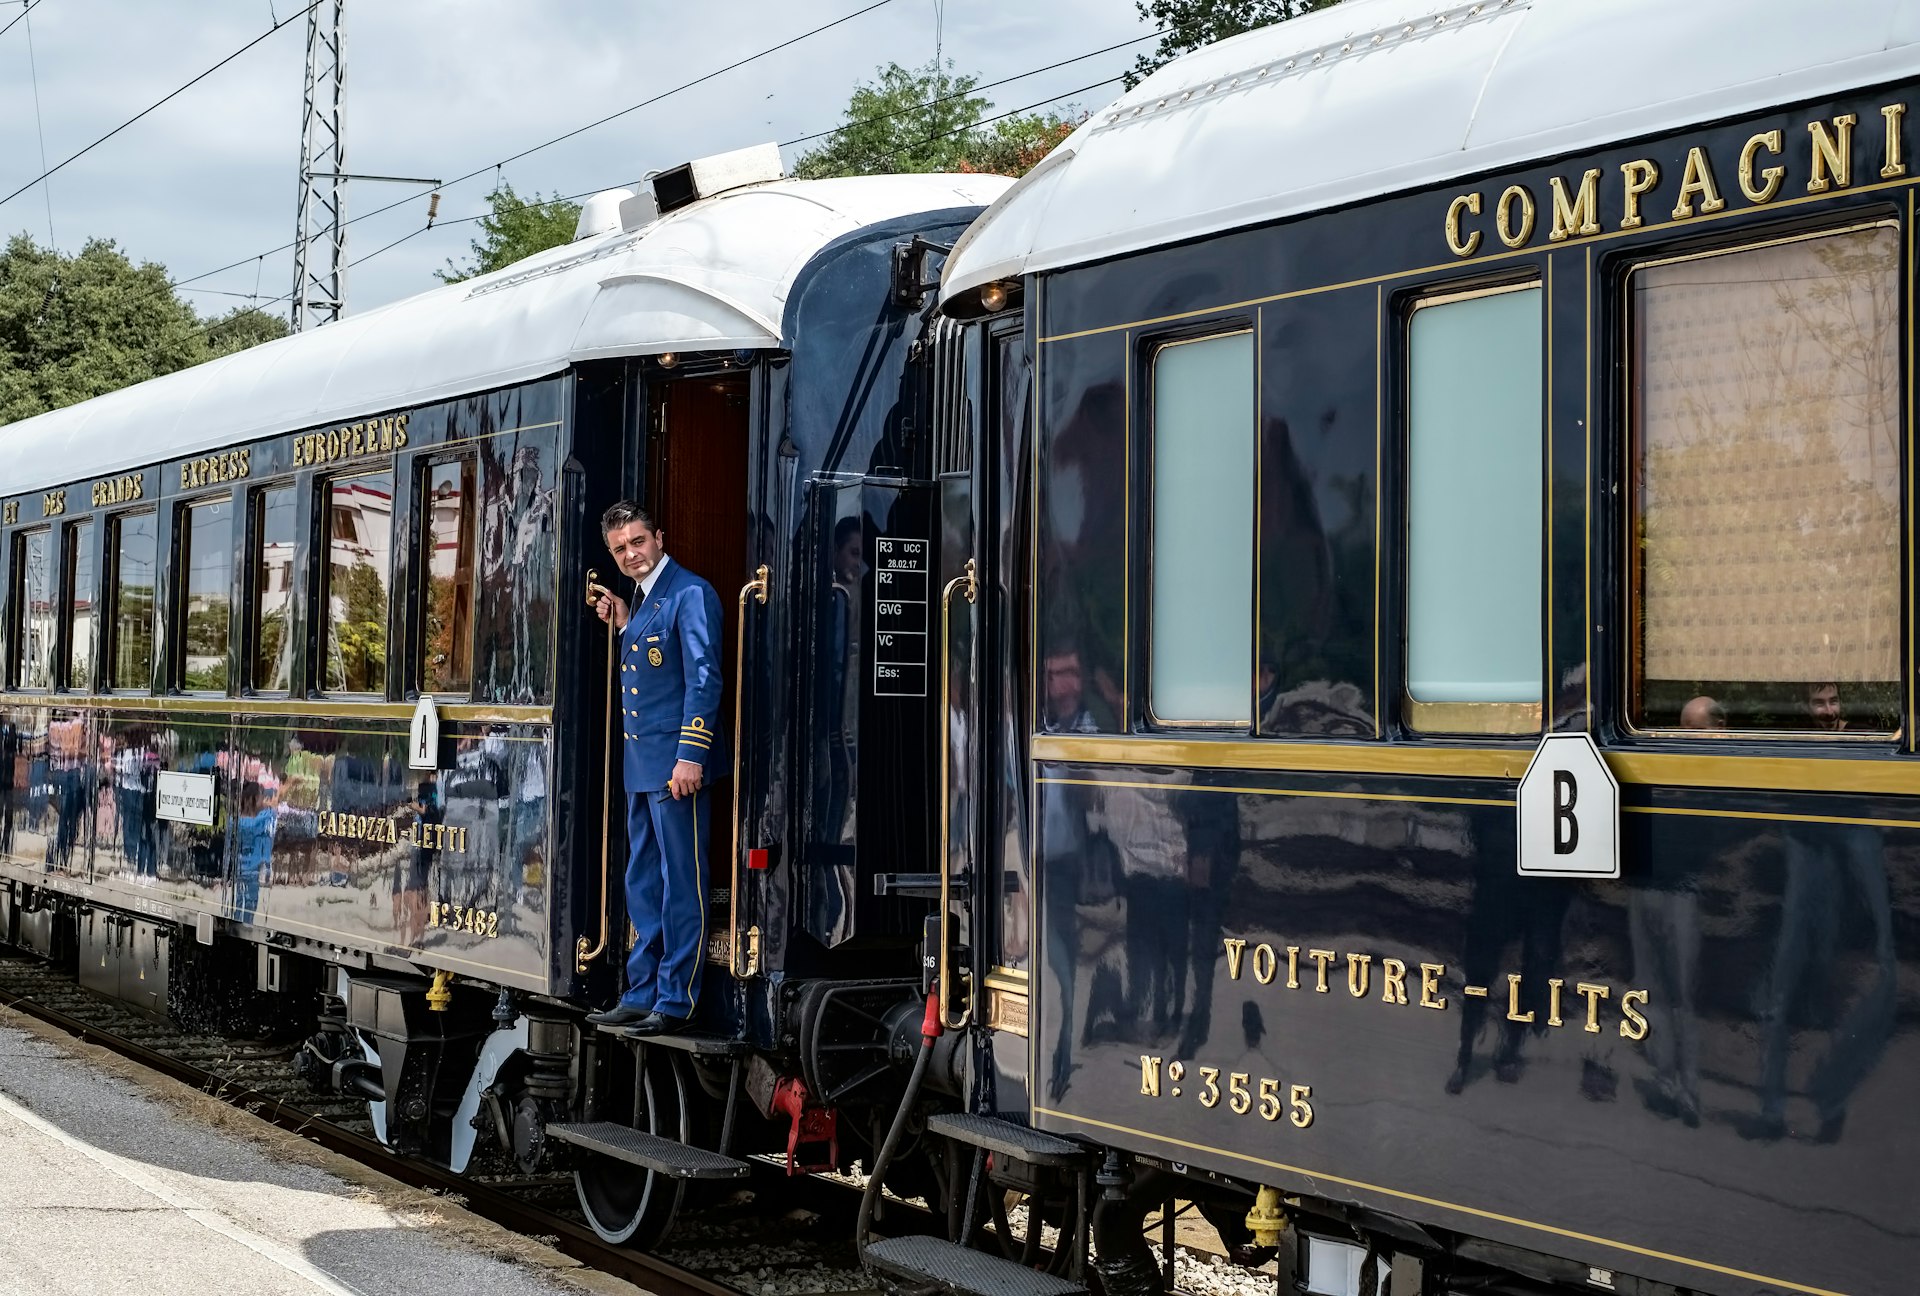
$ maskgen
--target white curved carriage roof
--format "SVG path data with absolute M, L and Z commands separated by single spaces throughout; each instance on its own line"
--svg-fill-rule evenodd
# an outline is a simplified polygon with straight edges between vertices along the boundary
M 1351 0 L 1211 46 L 1171 62 L 1083 125 L 974 224 L 946 264 L 942 289 L 947 297 L 988 282 L 1090 261 L 1586 148 L 1920 72 L 1920 0 L 1481 0 L 1437 6 L 1434 0 Z
M 316 329 L 0 428 L 0 494 L 10 494 L 201 452 L 241 441 L 544 377 L 583 359 L 683 351 L 780 347 L 786 300 L 805 264 L 833 240 L 864 227 L 920 213 L 986 205 L 1011 183 L 1004 178 L 979 175 L 909 175 L 769 183 L 704 199 L 637 231 L 594 236 L 523 260 L 493 274 L 441 287 Z

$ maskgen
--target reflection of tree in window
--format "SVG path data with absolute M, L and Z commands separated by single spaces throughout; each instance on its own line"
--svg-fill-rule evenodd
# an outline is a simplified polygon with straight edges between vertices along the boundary
M 30 689 L 51 689 L 55 648 L 55 614 L 51 532 L 43 530 L 24 536 L 19 550 L 21 566 L 19 593 L 21 601 L 20 652 L 17 686 Z
M 291 621 L 292 599 L 291 580 L 294 551 L 295 501 L 291 487 L 262 490 L 256 497 L 256 545 L 252 559 L 252 583 L 256 624 L 253 638 L 252 687 L 261 692 L 285 692 L 291 690 Z
M 94 526 L 90 520 L 69 524 L 66 532 L 65 555 L 66 579 L 71 598 L 67 606 L 69 657 L 69 671 L 66 688 L 84 692 L 92 686 L 93 649 L 92 634 L 94 611 Z
M 191 506 L 184 511 L 182 537 L 184 571 L 182 644 L 180 662 L 180 687 L 192 691 L 223 691 L 227 688 L 232 549 L 232 501 L 224 499 Z
M 1891 227 L 1860 230 L 1641 269 L 1635 275 L 1635 378 L 1638 689 L 1635 714 L 1645 724 L 1674 725 L 1681 707 L 1698 695 L 1718 700 L 1735 728 L 1809 728 L 1808 688 L 1835 683 L 1849 728 L 1889 731 L 1899 725 L 1900 585 L 1898 404 L 1899 236 Z
M 329 489 L 330 545 L 326 600 L 328 631 L 325 659 L 325 687 L 330 692 L 384 693 L 388 607 L 389 537 L 392 506 L 392 476 L 382 473 L 337 480 Z
M 419 684 L 421 690 L 439 693 L 467 693 L 471 683 L 473 580 L 475 557 L 475 464 L 471 458 L 430 468 L 423 501 L 422 563 L 426 576 Z
M 111 687 L 118 689 L 149 689 L 152 685 L 154 594 L 157 528 L 155 515 L 151 512 L 121 516 L 114 522 L 115 576 L 112 625 L 113 629 Z

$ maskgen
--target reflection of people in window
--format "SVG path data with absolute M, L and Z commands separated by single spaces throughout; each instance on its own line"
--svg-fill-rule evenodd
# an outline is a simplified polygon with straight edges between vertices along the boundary
M 252 922 L 258 906 L 261 885 L 270 879 L 270 864 L 278 809 L 258 783 L 249 780 L 242 787 L 240 816 L 237 823 L 238 853 L 234 907 L 236 920 L 244 923 Z
M 1049 1075 L 1049 1094 L 1057 1100 L 1064 1094 L 1072 1073 L 1071 1053 L 1076 1011 L 1076 967 L 1079 961 L 1080 904 L 1089 897 L 1092 881 L 1088 876 L 1092 830 L 1085 787 L 1065 785 L 1050 787 L 1042 798 L 1041 837 L 1047 967 L 1059 993 L 1058 1021 Z M 1084 676 L 1079 653 L 1071 648 L 1047 653 L 1043 663 L 1044 703 L 1042 726 L 1046 732 L 1092 733 L 1098 729 L 1084 702 Z M 1112 879 L 1102 878 L 1098 890 L 1111 895 Z
M 1701 696 L 1692 699 L 1681 709 L 1680 724 L 1682 728 L 1698 730 L 1725 730 L 1727 726 L 1726 713 L 1721 704 L 1711 697 Z
M 1848 728 L 1842 709 L 1838 685 L 1831 682 L 1809 684 L 1807 694 L 1807 708 L 1813 727 L 1821 730 L 1838 732 Z

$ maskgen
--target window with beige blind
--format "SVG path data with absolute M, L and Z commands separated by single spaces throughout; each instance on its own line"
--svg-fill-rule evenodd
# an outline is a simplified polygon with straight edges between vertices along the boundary
M 1900 704 L 1900 233 L 1890 223 L 1641 266 L 1631 274 L 1632 521 L 1628 555 L 1633 584 L 1631 719 L 1642 728 L 1886 732 L 1899 728 Z

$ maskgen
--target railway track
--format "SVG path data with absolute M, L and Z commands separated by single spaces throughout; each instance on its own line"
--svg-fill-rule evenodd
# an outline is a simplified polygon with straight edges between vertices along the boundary
M 776 1221 L 757 1220 L 744 1230 L 719 1211 L 693 1212 L 685 1219 L 684 1240 L 661 1256 L 607 1244 L 569 1208 L 575 1200 L 570 1175 L 474 1177 L 394 1156 L 372 1136 L 364 1104 L 316 1097 L 296 1104 L 289 1095 L 300 1087 L 287 1064 L 287 1047 L 191 1034 L 91 993 L 57 968 L 26 957 L 0 954 L 0 1003 L 83 1041 L 105 1048 L 144 1068 L 169 1077 L 408 1185 L 460 1201 L 464 1208 L 515 1233 L 537 1237 L 582 1264 L 633 1283 L 660 1296 L 759 1296 L 775 1292 L 872 1290 L 859 1275 L 849 1245 L 824 1244 L 818 1237 L 784 1236 Z

